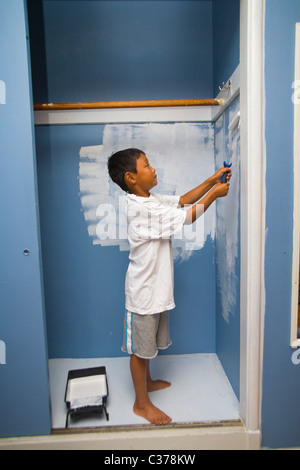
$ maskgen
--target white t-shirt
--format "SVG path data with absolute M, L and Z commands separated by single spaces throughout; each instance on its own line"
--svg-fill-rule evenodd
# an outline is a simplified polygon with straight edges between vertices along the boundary
M 125 286 L 126 310 L 143 315 L 160 313 L 175 308 L 174 297 L 174 283 L 173 260 L 171 237 L 180 231 L 186 219 L 186 213 L 183 209 L 179 209 L 179 196 L 165 196 L 152 193 L 149 198 L 136 196 L 132 194 L 127 195 L 128 238 L 130 246 L 130 262 L 127 273 Z

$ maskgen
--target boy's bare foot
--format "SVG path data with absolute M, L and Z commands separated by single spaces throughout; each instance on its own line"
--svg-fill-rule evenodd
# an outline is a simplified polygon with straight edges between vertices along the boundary
M 150 401 L 143 407 L 138 407 L 136 403 L 134 404 L 133 409 L 134 413 L 144 418 L 150 422 L 150 423 L 158 425 L 164 425 L 170 423 L 172 419 L 169 417 L 164 413 L 153 405 L 151 401 Z
M 147 381 L 147 391 L 150 392 L 160 390 L 167 388 L 171 386 L 171 383 L 163 380 L 152 380 L 152 379 L 149 381 Z

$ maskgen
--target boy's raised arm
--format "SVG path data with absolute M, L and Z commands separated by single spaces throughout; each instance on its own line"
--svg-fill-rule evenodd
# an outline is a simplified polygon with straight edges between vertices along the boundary
M 186 205 L 191 205 L 196 203 L 200 199 L 218 183 L 220 183 L 224 173 L 228 172 L 227 183 L 231 177 L 231 171 L 227 168 L 222 168 L 217 171 L 214 175 L 209 178 L 203 183 L 197 187 L 193 189 L 184 195 L 180 197 L 179 204 L 182 208 Z
M 229 183 L 221 183 L 219 182 L 208 192 L 202 200 L 188 209 L 186 217 L 185 225 L 190 225 L 198 219 L 210 206 L 217 198 L 223 197 L 227 196 L 229 189 Z

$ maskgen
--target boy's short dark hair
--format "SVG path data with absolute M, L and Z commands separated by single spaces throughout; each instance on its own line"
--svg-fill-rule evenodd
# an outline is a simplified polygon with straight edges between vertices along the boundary
M 124 180 L 124 177 L 127 172 L 137 173 L 136 164 L 137 160 L 144 152 L 141 150 L 133 148 L 129 148 L 131 149 L 122 150 L 112 154 L 108 161 L 108 171 L 112 181 L 119 185 L 122 190 L 129 193 L 129 190 Z

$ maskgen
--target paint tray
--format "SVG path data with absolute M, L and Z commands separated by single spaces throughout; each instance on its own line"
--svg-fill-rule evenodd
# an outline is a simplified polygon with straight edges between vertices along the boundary
M 66 420 L 66 428 L 68 428 L 69 417 L 74 420 L 87 417 L 96 414 L 100 414 L 104 411 L 106 416 L 106 420 L 109 421 L 109 415 L 106 408 L 107 398 L 109 394 L 105 367 L 95 367 L 97 368 L 92 368 L 68 371 L 68 376 L 65 394 L 65 400 L 68 410 Z

